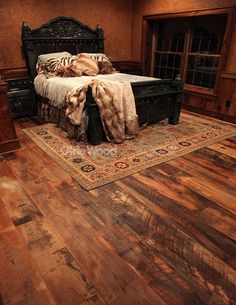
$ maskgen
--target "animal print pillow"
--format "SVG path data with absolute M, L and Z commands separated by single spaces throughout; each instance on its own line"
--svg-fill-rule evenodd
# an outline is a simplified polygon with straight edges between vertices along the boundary
M 70 57 L 72 56 L 69 52 L 63 51 L 65 52 L 60 52 L 52 53 L 42 54 L 38 56 L 38 59 L 36 65 L 36 70 L 38 74 L 40 73 L 44 73 L 47 66 L 49 60 L 54 59 L 60 58 L 63 57 Z
M 79 58 L 76 56 L 69 56 L 67 57 L 58 57 L 60 58 L 53 57 L 47 60 L 43 66 L 42 65 L 42 70 L 45 75 L 48 76 L 50 72 L 51 73 L 54 73 L 58 68 L 70 65 L 71 64 Z
M 45 64 L 49 59 L 54 58 L 65 57 L 69 57 L 73 55 L 68 52 L 65 51 L 63 52 L 50 53 L 44 54 L 40 54 L 38 57 L 38 65 L 41 66 Z
M 102 53 L 81 53 L 76 55 L 79 56 L 80 54 L 84 54 L 88 56 L 96 61 L 109 61 L 110 63 L 111 59 L 111 58 Z

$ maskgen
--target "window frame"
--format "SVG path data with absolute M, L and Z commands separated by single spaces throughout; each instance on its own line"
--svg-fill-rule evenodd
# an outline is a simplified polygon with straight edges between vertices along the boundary
M 181 57 L 180 70 L 181 75 L 183 70 L 182 71 L 183 60 L 182 58 L 184 54 L 184 48 L 182 52 L 178 51 L 162 51 L 158 50 L 158 41 L 157 43 L 158 38 L 157 35 L 159 24 L 158 22 L 154 22 L 154 28 L 153 37 L 154 35 L 153 42 L 153 51 L 152 55 L 153 59 L 152 61 L 153 63 L 151 67 L 151 76 L 154 76 L 155 64 L 155 58 L 156 54 L 173 55 L 178 55 Z M 185 41 L 184 43 L 184 47 L 185 47 Z M 172 18 L 175 19 L 177 18 Z M 159 21 L 160 23 L 160 20 Z
M 180 13 L 163 14 L 143 16 L 142 38 L 141 61 L 142 59 L 143 70 L 146 75 L 153 75 L 154 68 L 155 46 L 156 41 L 155 32 L 156 28 L 155 25 L 158 21 L 162 21 L 175 18 L 194 17 L 209 15 L 226 15 L 226 19 L 225 30 L 223 36 L 222 44 L 219 63 L 217 71 L 216 79 L 214 88 L 207 88 L 193 85 L 189 84 L 184 84 L 184 89 L 187 91 L 201 93 L 213 96 L 216 96 L 218 92 L 220 78 L 226 63 L 226 53 L 229 46 L 230 40 L 230 35 L 233 29 L 233 21 L 234 7 L 232 6 L 231 8 L 215 9 L 211 9 L 191 11 Z M 184 52 L 188 50 L 184 50 L 183 55 L 186 57 L 182 60 L 184 67 L 181 66 L 181 72 L 184 73 L 184 80 L 186 76 L 187 56 L 192 52 Z M 185 39 L 189 41 L 185 42 L 185 47 L 190 46 L 190 28 L 187 34 L 186 33 Z

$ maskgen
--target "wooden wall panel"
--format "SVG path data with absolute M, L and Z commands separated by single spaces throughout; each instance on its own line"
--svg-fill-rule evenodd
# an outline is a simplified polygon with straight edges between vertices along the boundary
M 220 111 L 221 113 L 226 114 L 231 116 L 236 117 L 236 79 L 227 78 L 223 78 L 220 85 L 218 103 L 219 103 Z
M 214 112 L 217 110 L 216 97 L 212 96 L 214 97 L 209 98 L 209 96 L 205 96 L 200 94 L 193 93 L 188 91 L 184 93 L 184 105 L 190 106 L 196 108 L 204 109 L 210 111 L 210 112 Z
M 236 17 L 236 13 L 234 16 L 234 25 L 231 37 L 230 38 L 230 47 L 228 49 L 228 58 L 227 58 L 225 70 L 232 73 L 232 72 L 236 73 L 236 38 L 236 21 L 235 23 Z

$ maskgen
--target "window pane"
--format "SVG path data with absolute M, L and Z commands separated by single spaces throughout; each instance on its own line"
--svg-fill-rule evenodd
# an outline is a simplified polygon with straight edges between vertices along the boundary
M 217 70 L 217 69 L 219 62 L 219 58 L 217 57 L 203 56 L 196 56 L 190 55 L 188 61 L 187 71 L 186 76 L 186 83 L 188 84 L 209 88 L 214 88 Z
M 226 18 L 224 15 L 219 15 L 215 16 L 210 16 L 198 17 L 193 19 L 192 28 L 192 37 L 191 52 L 194 53 L 194 52 L 212 54 L 219 54 L 221 49 L 222 42 L 225 24 Z
M 183 52 L 184 43 L 184 39 L 186 31 L 186 22 L 183 20 L 171 20 L 167 23 L 160 23 L 158 24 L 157 37 L 157 42 L 156 51 L 160 51 Z
M 180 73 L 180 70 L 181 56 L 177 54 L 159 54 L 157 53 L 155 57 L 155 63 L 154 72 L 154 76 L 160 78 L 169 78 L 173 79 L 177 76 L 176 75 Z
M 162 66 L 166 66 L 167 55 L 165 54 L 160 54 L 160 65 Z
M 155 64 L 159 66 L 160 64 L 161 66 L 161 54 L 156 54 L 155 57 Z

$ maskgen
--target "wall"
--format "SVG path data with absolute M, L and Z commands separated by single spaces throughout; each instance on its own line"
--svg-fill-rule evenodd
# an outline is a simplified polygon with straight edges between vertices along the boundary
M 222 119 L 224 119 L 236 123 L 236 21 L 229 40 L 229 46 L 226 61 L 224 65 L 223 70 L 220 76 L 219 83 L 215 97 L 205 94 L 200 94 L 193 91 L 185 91 L 185 94 L 183 102 L 185 108 Z M 143 16 L 148 16 L 152 15 L 178 13 L 189 12 L 207 9 L 232 8 L 236 8 L 236 0 L 174 0 L 136 0 L 133 11 L 132 36 L 132 48 L 131 52 L 133 60 L 141 61 L 142 53 L 142 28 L 142 20 Z M 148 56 L 146 55 L 143 61 L 148 62 Z M 146 34 L 150 41 L 150 34 Z M 236 13 L 233 17 L 236 18 Z
M 31 28 L 36 28 L 42 24 L 48 22 L 49 20 L 58 16 L 70 16 L 80 20 L 83 23 L 95 29 L 97 24 L 101 24 L 105 35 L 105 52 L 115 60 L 121 60 L 130 59 L 131 55 L 131 40 L 132 18 L 132 0 L 123 0 L 119 1 L 113 0 L 82 0 L 78 1 L 74 0 L 9 0 L 0 1 L 0 43 L 1 47 L 0 58 L 0 68 L 16 68 L 25 67 L 25 62 L 21 50 L 21 27 L 22 21 L 26 21 Z

